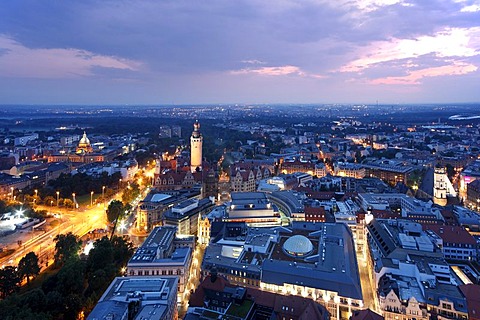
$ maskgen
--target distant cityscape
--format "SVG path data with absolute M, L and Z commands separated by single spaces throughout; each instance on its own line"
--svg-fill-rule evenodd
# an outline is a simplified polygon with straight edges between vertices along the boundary
M 426 105 L 349 105 L 63 106 L 3 106 L 0 112 L 0 298 L 0 311 L 9 306 L 9 320 L 19 313 L 25 298 L 24 316 L 37 319 L 307 319 L 480 319 L 480 104 Z

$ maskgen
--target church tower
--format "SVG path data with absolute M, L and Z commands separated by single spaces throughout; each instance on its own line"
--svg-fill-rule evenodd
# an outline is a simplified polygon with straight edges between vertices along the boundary
M 159 181 L 162 172 L 161 167 L 161 163 L 162 159 L 161 158 L 157 158 L 156 160 L 154 174 L 152 185 L 152 186 L 156 187 L 159 183 L 160 179 Z
M 202 152 L 203 138 L 200 132 L 200 124 L 197 119 L 194 125 L 194 129 L 191 136 L 190 141 L 191 139 L 191 154 L 190 159 L 191 157 L 190 166 L 191 172 L 193 173 L 197 171 L 197 167 L 201 172 L 202 166 Z
M 436 166 L 434 170 L 434 188 L 433 192 L 434 198 L 434 203 L 439 205 L 444 206 L 447 204 L 447 182 L 448 178 L 446 174 L 446 171 L 444 167 Z

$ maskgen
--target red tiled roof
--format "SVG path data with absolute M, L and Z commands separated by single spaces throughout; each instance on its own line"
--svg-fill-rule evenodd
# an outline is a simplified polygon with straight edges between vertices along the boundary
M 466 231 L 463 227 L 459 226 L 452 226 L 433 224 L 424 224 L 423 226 L 424 230 L 431 230 L 441 238 L 444 242 L 448 243 L 465 244 L 476 245 L 475 238 Z
M 468 284 L 466 285 L 460 285 L 459 288 L 460 289 L 467 300 L 467 305 L 468 309 L 469 317 L 470 320 L 476 320 L 480 319 L 480 285 L 472 284 Z

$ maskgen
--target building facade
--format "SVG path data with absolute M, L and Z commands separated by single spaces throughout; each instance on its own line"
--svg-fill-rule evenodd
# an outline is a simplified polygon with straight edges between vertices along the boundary
M 194 129 L 191 136 L 190 140 L 191 146 L 191 155 L 190 168 L 192 173 L 198 171 L 202 171 L 202 156 L 203 138 L 200 132 L 200 124 L 197 119 L 194 125 Z

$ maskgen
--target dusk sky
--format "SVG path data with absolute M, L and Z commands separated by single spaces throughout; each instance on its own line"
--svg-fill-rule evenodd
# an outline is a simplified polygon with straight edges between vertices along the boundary
M 0 104 L 159 104 L 250 103 L 388 103 L 425 103 L 480 102 L 480 0 L 231 0 L 185 1 L 181 0 L 123 1 L 44 1 L 2 0 L 0 4 Z

